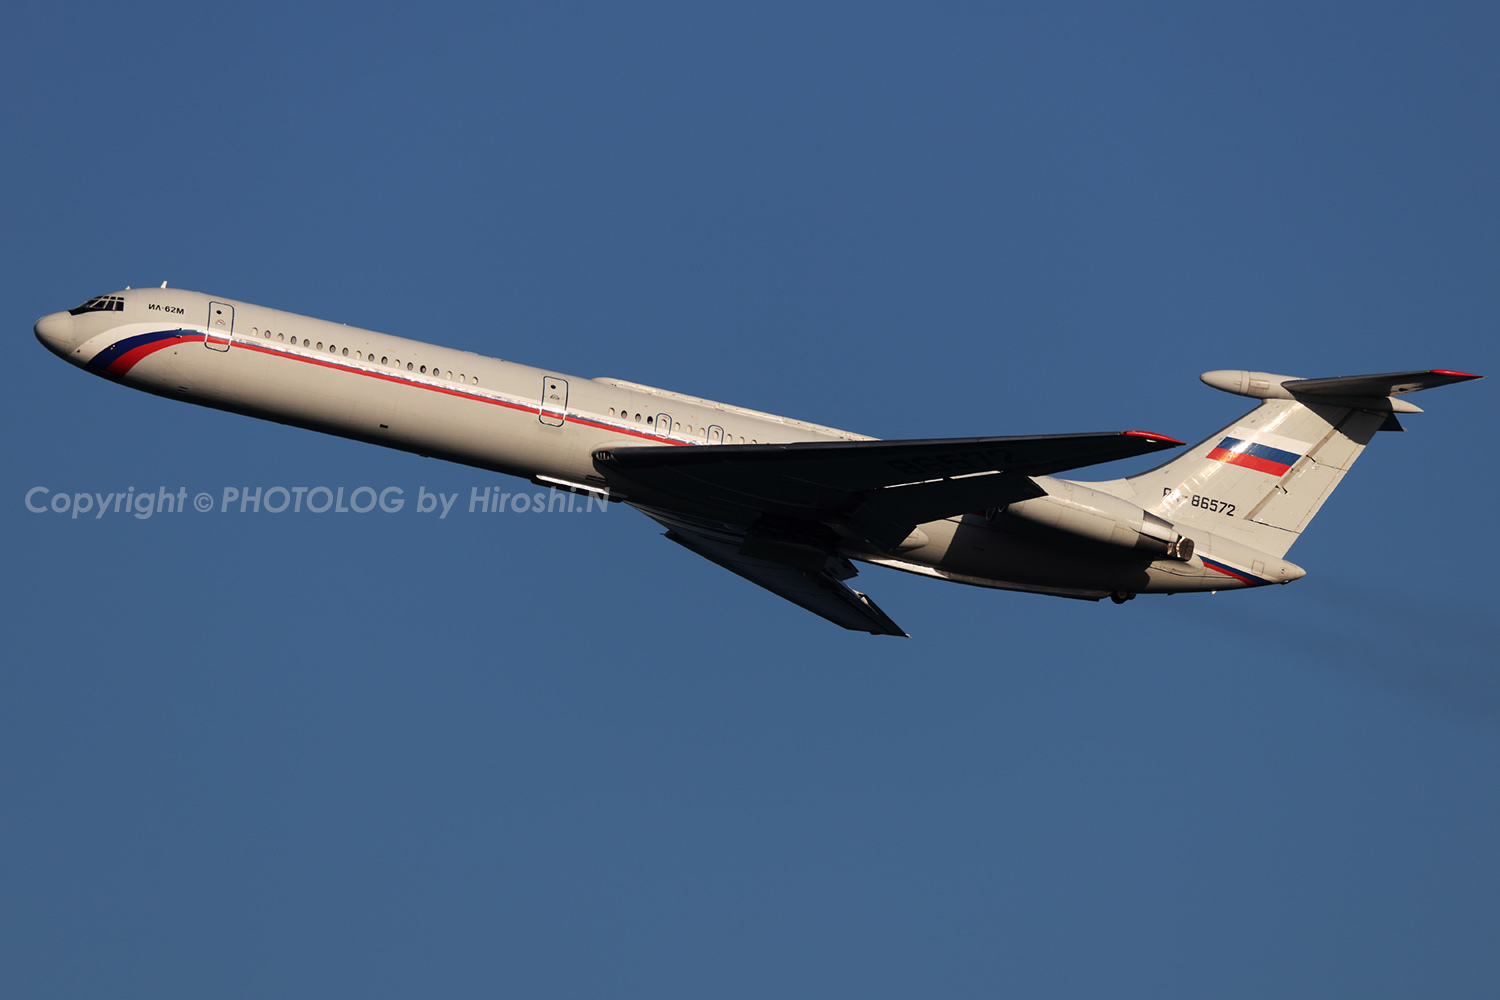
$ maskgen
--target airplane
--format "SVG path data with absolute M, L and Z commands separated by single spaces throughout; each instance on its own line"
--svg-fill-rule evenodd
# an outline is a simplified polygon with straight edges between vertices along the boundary
M 34 335 L 53 353 L 93 374 L 154 394 L 433 457 L 629 505 L 663 525 L 667 539 L 840 626 L 877 635 L 907 635 L 868 596 L 849 587 L 856 561 L 975 586 L 1121 604 L 1137 595 L 1234 590 L 1292 582 L 1306 571 L 1283 558 L 1376 432 L 1403 430 L 1396 415 L 1421 412 L 1404 394 L 1481 377 L 1448 369 L 1310 379 L 1248 371 L 1211 371 L 1200 378 L 1214 388 L 1259 401 L 1248 413 L 1153 470 L 1094 483 L 1057 478 L 1057 473 L 1182 446 L 1183 441 L 1143 431 L 1028 436 L 885 440 L 613 378 L 583 378 L 187 290 L 160 288 L 118 290 L 37 320 Z

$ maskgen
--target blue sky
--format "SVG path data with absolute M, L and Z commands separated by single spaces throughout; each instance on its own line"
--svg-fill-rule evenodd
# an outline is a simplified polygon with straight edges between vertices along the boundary
M 845 633 L 680 550 L 632 510 L 576 515 L 186 515 L 82 520 L 27 512 L 23 493 L 314 485 L 461 492 L 498 481 L 484 473 L 138 394 L 65 366 L 32 339 L 35 318 L 127 284 L 187 287 L 588 376 L 626 378 L 891 438 L 1146 429 L 1196 442 L 1248 407 L 1196 381 L 1209 368 L 1253 368 L 1309 377 L 1436 367 L 1496 374 L 1500 16 L 1492 5 L 1002 5 L 369 7 L 53 4 L 10 10 L 2 45 L 0 302 L 12 348 L 3 515 L 9 547 L 0 697 L 0 992 L 14 996 L 1268 996 L 1490 996 L 1500 976 L 1500 679 L 1496 672 L 1491 381 L 1424 393 L 1404 435 L 1382 434 L 1290 555 L 1309 575 L 1285 589 L 1095 605 L 958 587 L 867 567 L 857 583 L 915 637 L 904 642 Z

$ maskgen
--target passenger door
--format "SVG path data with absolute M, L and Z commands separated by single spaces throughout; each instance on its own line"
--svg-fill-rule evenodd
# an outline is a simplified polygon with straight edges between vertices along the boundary
M 543 425 L 560 427 L 564 425 L 567 409 L 568 387 L 567 380 L 547 375 L 543 380 L 539 419 Z
M 209 302 L 208 331 L 205 336 L 205 346 L 212 350 L 228 351 L 230 345 L 233 325 L 234 313 L 232 305 L 219 302 Z

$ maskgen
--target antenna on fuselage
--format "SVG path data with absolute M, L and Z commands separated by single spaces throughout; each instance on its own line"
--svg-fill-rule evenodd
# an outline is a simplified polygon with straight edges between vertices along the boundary
M 167 286 L 167 281 L 163 281 L 160 287 L 164 290 Z

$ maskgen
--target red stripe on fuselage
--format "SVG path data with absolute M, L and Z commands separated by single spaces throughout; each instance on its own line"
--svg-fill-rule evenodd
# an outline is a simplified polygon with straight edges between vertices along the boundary
M 1249 577 L 1242 575 L 1222 566 L 1209 563 L 1205 563 L 1206 567 L 1234 579 L 1249 584 L 1251 581 Z
M 1205 567 L 1244 583 L 1249 586 L 1262 586 L 1270 582 L 1233 569 L 1226 565 L 1203 557 L 1202 561 Z
M 403 377 L 357 367 L 350 364 L 295 354 L 252 342 L 233 340 L 231 350 L 250 350 L 278 358 L 297 361 L 335 370 L 444 394 L 460 398 L 516 410 L 520 412 L 540 412 L 538 407 L 439 385 L 434 385 Z M 636 430 L 570 414 L 564 414 L 565 421 L 589 426 L 610 432 L 671 445 L 689 445 L 694 443 Z M 123 375 L 142 358 L 160 349 L 201 335 L 191 334 L 186 337 L 173 338 L 136 348 L 112 362 L 107 370 L 112 374 Z
M 106 372 L 115 375 L 123 375 L 129 372 L 132 367 L 144 358 L 164 348 L 179 344 L 193 335 L 189 334 L 177 337 L 172 337 L 139 346 L 121 355 L 115 359 L 105 368 Z

